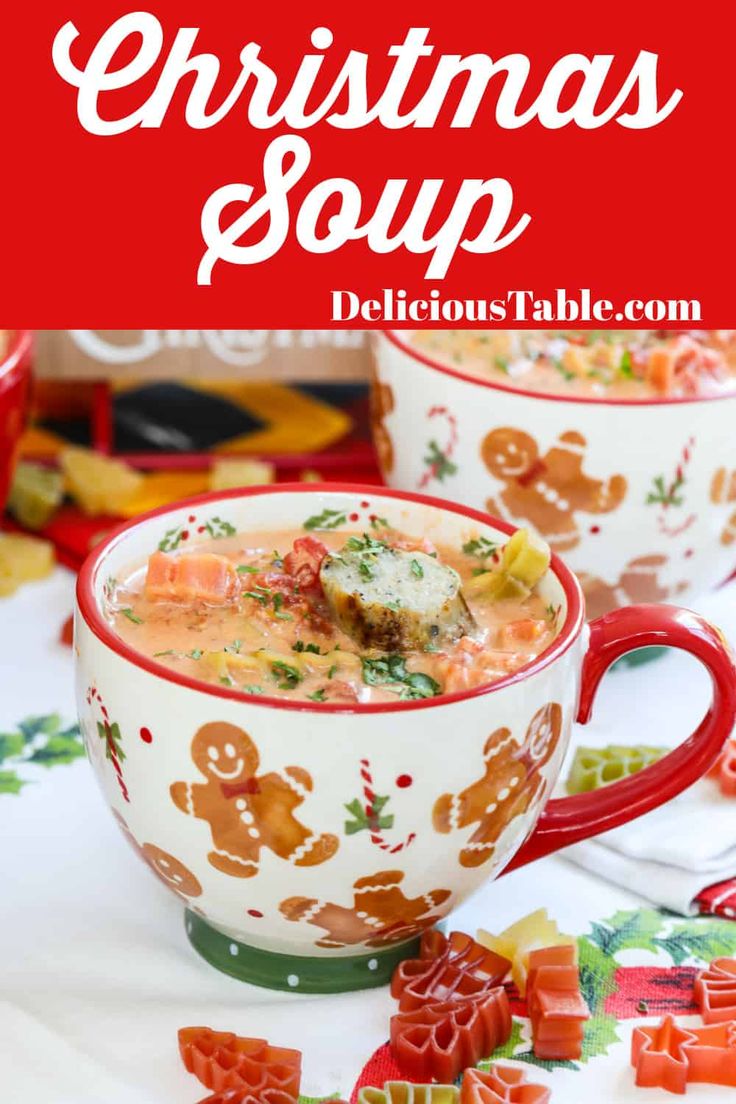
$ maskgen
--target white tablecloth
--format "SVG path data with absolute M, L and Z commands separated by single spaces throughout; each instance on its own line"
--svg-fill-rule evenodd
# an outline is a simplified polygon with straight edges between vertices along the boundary
M 51 768 L 25 764 L 21 772 L 27 783 L 19 794 L 0 793 L 0 1098 L 6 1104 L 192 1104 L 208 1094 L 183 1068 L 177 1055 L 176 1030 L 183 1025 L 200 1023 L 304 1050 L 303 1095 L 349 1097 L 363 1064 L 388 1036 L 388 1017 L 395 1006 L 386 989 L 322 998 L 273 993 L 247 986 L 214 971 L 190 949 L 184 933 L 181 905 L 156 883 L 125 842 L 103 803 L 85 759 Z M 59 712 L 67 723 L 74 720 L 71 650 L 58 643 L 58 629 L 72 609 L 72 575 L 59 568 L 51 578 L 0 603 L 0 732 L 13 730 L 26 715 Z M 579 734 L 588 745 L 615 742 L 677 743 L 696 724 L 708 695 L 707 679 L 689 657 L 673 654 L 651 665 L 610 674 L 600 693 L 594 722 Z M 454 915 L 452 925 L 473 933 L 478 926 L 497 931 L 535 908 L 546 906 L 565 932 L 586 933 L 592 922 L 643 905 L 642 899 L 554 856 L 488 886 Z M 628 1060 L 630 1024 L 622 1024 L 619 1042 L 578 1070 L 528 1068 L 530 1079 L 552 1084 L 554 1104 L 671 1099 L 664 1092 L 635 1090 Z M 736 587 L 704 599 L 700 609 L 736 638 Z M 692 1101 L 721 1100 L 725 1089 L 694 1085 L 688 1090 Z M 620 961 L 652 963 L 658 959 L 649 951 L 624 951 Z

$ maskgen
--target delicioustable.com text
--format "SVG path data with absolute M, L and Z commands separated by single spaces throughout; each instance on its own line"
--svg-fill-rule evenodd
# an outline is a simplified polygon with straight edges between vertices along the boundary
M 331 320 L 338 323 L 358 320 L 371 323 L 404 322 L 431 323 L 664 323 L 697 323 L 702 321 L 701 302 L 697 299 L 647 299 L 631 298 L 619 304 L 604 298 L 595 298 L 589 289 L 556 289 L 550 298 L 539 297 L 533 290 L 509 290 L 500 298 L 444 298 L 439 290 L 433 289 L 424 297 L 411 298 L 404 289 L 382 288 L 375 297 L 362 298 L 354 291 L 346 289 L 331 290 Z

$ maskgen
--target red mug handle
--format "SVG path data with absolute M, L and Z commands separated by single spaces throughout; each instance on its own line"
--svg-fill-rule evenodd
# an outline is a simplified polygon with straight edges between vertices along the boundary
M 578 722 L 588 723 L 600 681 L 611 664 L 632 650 L 652 646 L 669 646 L 688 652 L 700 660 L 711 676 L 713 691 L 711 705 L 695 732 L 671 753 L 635 775 L 592 792 L 549 801 L 530 836 L 505 868 L 506 872 L 572 844 L 607 831 L 648 812 L 681 793 L 709 770 L 736 723 L 736 665 L 722 634 L 694 612 L 673 606 L 641 605 L 619 609 L 590 623 L 589 647 L 583 662 Z

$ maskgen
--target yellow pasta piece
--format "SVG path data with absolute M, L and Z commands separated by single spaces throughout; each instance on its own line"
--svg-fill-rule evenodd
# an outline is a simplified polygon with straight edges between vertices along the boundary
M 144 476 L 122 462 L 82 448 L 66 448 L 60 454 L 60 465 L 65 475 L 68 491 L 84 512 L 90 516 L 122 513 L 128 503 L 141 489 L 144 484 Z
M 34 537 L 17 534 L 0 534 L 0 596 L 7 596 L 15 592 L 23 583 L 42 579 L 49 575 L 53 569 L 55 558 L 54 548 L 50 542 Z
M 270 484 L 274 482 L 276 477 L 275 467 L 272 463 L 255 460 L 224 459 L 215 462 L 210 472 L 210 489 L 215 491 L 261 484 Z
M 546 909 L 539 909 L 516 922 L 498 935 L 494 935 L 482 929 L 477 932 L 477 940 L 484 946 L 502 955 L 512 962 L 511 976 L 521 995 L 525 995 L 530 951 L 553 946 L 572 945 L 577 956 L 577 944 L 574 938 L 560 932 L 556 922 L 549 917 Z

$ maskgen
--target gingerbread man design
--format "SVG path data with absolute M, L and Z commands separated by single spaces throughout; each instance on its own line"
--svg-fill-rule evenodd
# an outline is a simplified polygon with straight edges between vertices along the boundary
M 390 385 L 382 382 L 374 370 L 370 396 L 370 418 L 375 446 L 380 466 L 385 476 L 390 474 L 394 466 L 394 451 L 391 437 L 386 427 L 384 419 L 394 410 L 395 404 L 393 391 Z
M 445 833 L 475 825 L 475 829 L 459 853 L 460 864 L 465 867 L 480 866 L 491 859 L 502 832 L 515 819 L 541 800 L 546 790 L 546 781 L 540 770 L 549 761 L 557 746 L 561 732 L 562 710 L 558 703 L 549 703 L 537 711 L 528 727 L 523 744 L 519 745 L 508 728 L 499 728 L 488 738 L 483 751 L 485 770 L 483 776 L 458 795 L 445 794 L 438 798 L 433 809 L 433 826 L 438 832 Z
M 689 585 L 685 580 L 670 586 L 660 583 L 660 573 L 668 562 L 668 557 L 663 554 L 654 554 L 630 559 L 616 583 L 610 584 L 597 577 L 584 573 L 577 574 L 585 596 L 587 618 L 591 620 L 622 606 L 630 604 L 665 602 L 687 590 Z
M 488 471 L 506 485 L 500 494 L 501 509 L 493 497 L 487 501 L 488 512 L 513 520 L 523 520 L 531 523 L 556 551 L 569 551 L 579 543 L 580 535 L 576 519 L 577 512 L 599 515 L 614 511 L 623 501 L 628 486 L 624 475 L 617 474 L 606 480 L 595 479 L 584 473 L 583 466 L 587 444 L 584 435 L 572 430 L 562 433 L 555 444 L 541 457 L 534 437 L 517 428 L 503 427 L 489 432 L 481 443 L 481 457 Z
M 111 809 L 121 831 L 129 844 L 144 860 L 165 885 L 187 900 L 200 896 L 203 892 L 199 880 L 184 864 L 162 849 L 150 843 L 139 845 L 124 818 L 117 810 Z
M 354 893 L 352 908 L 303 897 L 293 897 L 280 902 L 280 911 L 287 920 L 312 924 L 323 929 L 327 934 L 315 942 L 317 947 L 338 948 L 362 943 L 372 947 L 380 947 L 406 939 L 434 925 L 441 916 L 434 911 L 451 897 L 451 892 L 445 889 L 435 889 L 415 899 L 407 899 L 400 886 L 405 874 L 397 870 L 388 870 L 356 880 L 353 887 Z
M 329 834 L 316 835 L 294 816 L 294 811 L 312 790 L 312 777 L 301 767 L 287 766 L 280 773 L 272 772 L 258 777 L 259 756 L 256 746 L 246 732 L 234 725 L 223 722 L 212 722 L 201 727 L 192 740 L 191 753 L 194 764 L 207 781 L 203 783 L 175 782 L 170 788 L 171 798 L 184 813 L 208 821 L 214 847 L 208 856 L 210 864 L 223 873 L 236 877 L 248 878 L 258 874 L 260 850 L 265 847 L 281 858 L 299 867 L 318 865 L 330 859 L 337 851 L 339 842 L 336 836 Z
M 727 520 L 720 537 L 721 543 L 728 546 L 736 542 L 736 469 L 729 473 L 725 467 L 721 467 L 716 471 L 711 484 L 711 499 L 714 504 L 734 504 L 735 508 Z

